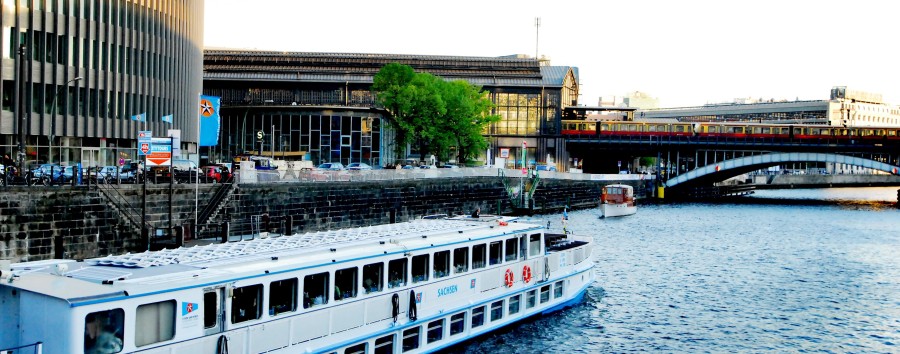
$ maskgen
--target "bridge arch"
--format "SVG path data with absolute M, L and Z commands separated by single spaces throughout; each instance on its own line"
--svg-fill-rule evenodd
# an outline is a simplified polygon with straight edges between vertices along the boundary
M 900 167 L 869 159 L 837 154 L 825 153 L 791 152 L 793 153 L 772 153 L 760 155 L 749 156 L 713 163 L 681 174 L 668 180 L 665 184 L 668 188 L 689 183 L 702 181 L 706 182 L 714 180 L 720 181 L 749 172 L 772 166 L 793 162 L 813 162 L 834 163 L 857 166 L 885 172 L 897 175 L 900 171 Z

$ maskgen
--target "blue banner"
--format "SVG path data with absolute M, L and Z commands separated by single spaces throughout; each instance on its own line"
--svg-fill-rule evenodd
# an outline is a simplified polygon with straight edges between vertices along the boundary
M 216 146 L 218 143 L 220 120 L 219 110 L 220 104 L 220 97 L 210 96 L 206 96 L 200 95 L 200 110 L 199 114 L 200 124 L 199 123 L 200 129 L 199 146 Z
M 142 122 L 146 121 L 146 113 L 142 113 L 134 116 L 132 116 L 132 120 L 136 121 L 140 121 Z
M 162 122 L 173 123 L 173 115 L 166 115 L 161 117 Z

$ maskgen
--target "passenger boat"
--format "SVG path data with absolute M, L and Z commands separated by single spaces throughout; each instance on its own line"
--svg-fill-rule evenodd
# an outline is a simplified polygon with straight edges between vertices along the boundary
M 593 238 L 550 233 L 539 225 L 521 223 L 510 217 L 485 216 L 430 219 L 367 227 L 254 239 L 245 241 L 96 258 L 83 261 L 53 260 L 0 265 L 0 351 L 63 353 L 417 353 L 435 351 L 531 316 L 557 311 L 580 302 L 588 286 L 593 282 Z
M 603 187 L 600 198 L 599 207 L 601 213 L 601 217 L 606 217 L 625 216 L 635 214 L 637 210 L 634 200 L 633 186 L 621 184 L 611 184 Z

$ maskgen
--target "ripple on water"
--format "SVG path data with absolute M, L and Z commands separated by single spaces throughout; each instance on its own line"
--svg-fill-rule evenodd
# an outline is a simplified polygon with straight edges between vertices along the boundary
M 597 283 L 588 288 L 584 303 L 560 313 L 525 321 L 483 338 L 452 348 L 447 352 L 470 353 L 618 353 L 641 352 L 865 352 L 900 353 L 900 243 L 900 211 L 883 207 L 878 203 L 846 203 L 846 190 L 837 193 L 844 201 L 755 200 L 751 202 L 659 204 L 642 205 L 636 216 L 600 220 L 592 209 L 570 212 L 569 228 L 578 234 L 593 235 L 599 243 L 595 253 Z M 545 215 L 538 217 L 557 225 L 561 215 Z M 896 188 L 881 192 L 896 199 Z M 814 197 L 828 192 L 813 192 Z

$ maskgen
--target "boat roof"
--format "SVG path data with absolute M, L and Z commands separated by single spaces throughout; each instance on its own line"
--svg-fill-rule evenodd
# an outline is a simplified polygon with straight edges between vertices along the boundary
M 198 287 L 300 269 L 324 266 L 394 253 L 408 255 L 417 251 L 454 243 L 532 231 L 542 229 L 540 225 L 521 223 L 515 217 L 485 216 L 475 218 L 462 216 L 453 218 L 421 219 L 400 223 L 306 233 L 225 243 L 102 257 L 82 261 L 68 260 L 51 260 L 11 264 L 13 280 L 0 285 L 43 294 L 73 303 L 96 300 L 104 297 L 127 296 L 164 292 L 172 289 Z

